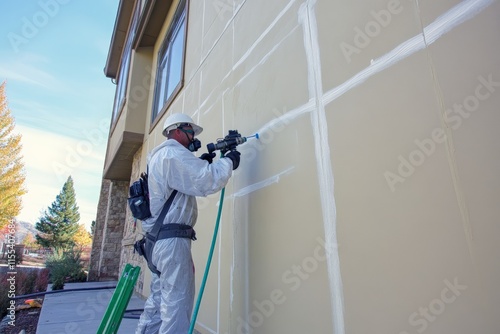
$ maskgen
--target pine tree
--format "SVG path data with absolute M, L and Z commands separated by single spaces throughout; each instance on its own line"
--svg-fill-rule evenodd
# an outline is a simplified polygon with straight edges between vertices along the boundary
M 95 230 L 96 222 L 95 220 L 91 222 L 91 230 L 90 232 L 92 238 L 95 234 Z
M 74 244 L 73 238 L 79 227 L 78 223 L 80 216 L 76 202 L 76 195 L 74 189 L 72 176 L 69 176 L 57 198 L 35 225 L 36 229 L 41 232 L 36 238 L 38 243 L 44 247 L 50 247 L 56 250 L 63 250 L 70 249 Z
M 27 192 L 24 186 L 25 178 L 24 165 L 21 159 L 21 135 L 11 133 L 14 129 L 15 125 L 14 119 L 9 109 L 5 93 L 5 81 L 0 86 L 0 228 L 8 224 L 14 217 L 18 215 L 22 207 L 22 201 L 21 196 Z

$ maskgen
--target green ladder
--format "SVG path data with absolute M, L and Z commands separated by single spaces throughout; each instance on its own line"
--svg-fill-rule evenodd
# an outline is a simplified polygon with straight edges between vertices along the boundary
M 113 334 L 117 333 L 125 311 L 132 295 L 140 270 L 139 266 L 135 267 L 127 263 L 123 272 L 114 293 L 108 306 L 106 312 L 98 330 L 96 334 Z

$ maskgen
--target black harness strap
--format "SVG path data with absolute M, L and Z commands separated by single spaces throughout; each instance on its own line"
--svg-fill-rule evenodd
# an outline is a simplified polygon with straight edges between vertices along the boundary
M 179 237 L 182 238 L 188 238 L 192 240 L 196 240 L 196 233 L 192 227 L 188 225 L 182 224 L 163 224 L 166 215 L 177 193 L 177 190 L 174 190 L 168 199 L 163 208 L 150 233 L 146 233 L 146 237 L 152 241 L 155 242 L 162 239 Z
M 161 212 L 154 225 L 151 231 L 152 232 L 146 233 L 146 235 L 149 239 L 154 241 L 158 240 L 158 235 L 161 228 L 166 215 L 177 193 L 177 190 L 174 190 L 171 194 L 167 201 L 164 205 Z
M 152 254 L 156 241 L 159 240 L 169 238 L 188 238 L 192 240 L 196 240 L 196 234 L 192 227 L 184 224 L 162 224 L 178 190 L 174 190 L 169 197 L 163 208 L 152 229 L 143 239 L 139 240 L 134 243 L 134 251 L 136 251 L 146 259 L 148 267 L 151 271 L 159 276 L 161 274 L 152 262 Z
M 182 224 L 166 224 L 161 227 L 156 240 L 160 240 L 170 238 L 188 238 L 192 240 L 196 240 L 196 233 L 192 227 L 188 225 Z

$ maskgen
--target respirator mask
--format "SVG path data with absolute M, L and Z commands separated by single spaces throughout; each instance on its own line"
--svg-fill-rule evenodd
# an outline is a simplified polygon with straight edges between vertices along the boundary
M 187 147 L 188 150 L 192 152 L 196 152 L 200 147 L 201 149 L 201 141 L 195 138 L 194 137 L 195 134 L 193 130 L 189 129 L 190 130 L 186 130 L 181 127 L 177 128 L 180 130 L 187 136 L 187 137 L 189 141 L 189 135 L 193 136 L 192 137 Z
M 201 149 L 201 141 L 197 139 L 192 139 L 190 143 L 187 148 L 188 148 L 188 150 L 192 152 L 196 152 L 200 147 Z

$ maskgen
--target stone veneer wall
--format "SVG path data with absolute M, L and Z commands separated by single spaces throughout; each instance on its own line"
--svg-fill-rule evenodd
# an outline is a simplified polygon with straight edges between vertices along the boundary
M 134 219 L 127 205 L 123 236 L 121 244 L 120 273 L 126 264 L 130 264 L 134 266 L 141 266 L 141 270 L 135 287 L 135 291 L 144 296 L 143 290 L 144 286 L 144 276 L 146 271 L 149 270 L 144 261 L 137 253 L 134 253 L 133 245 L 135 240 L 139 239 L 142 231 L 141 225 L 141 221 Z M 138 179 L 142 171 L 141 168 L 141 163 L 142 147 L 135 154 L 133 159 L 131 177 L 130 183 Z
M 88 278 L 89 281 L 98 281 L 98 270 L 100 262 L 100 247 L 102 243 L 103 233 L 103 228 L 106 217 L 107 207 L 108 202 L 107 200 L 111 181 L 103 179 L 102 182 L 97 211 L 96 223 L 94 229 L 94 233 L 91 253 L 90 260 L 90 266 Z
M 117 280 L 120 274 L 120 260 L 122 240 L 124 235 L 124 224 L 126 213 L 129 181 L 115 181 L 103 180 L 97 214 L 95 233 L 92 247 L 89 276 L 89 281 L 112 280 Z

